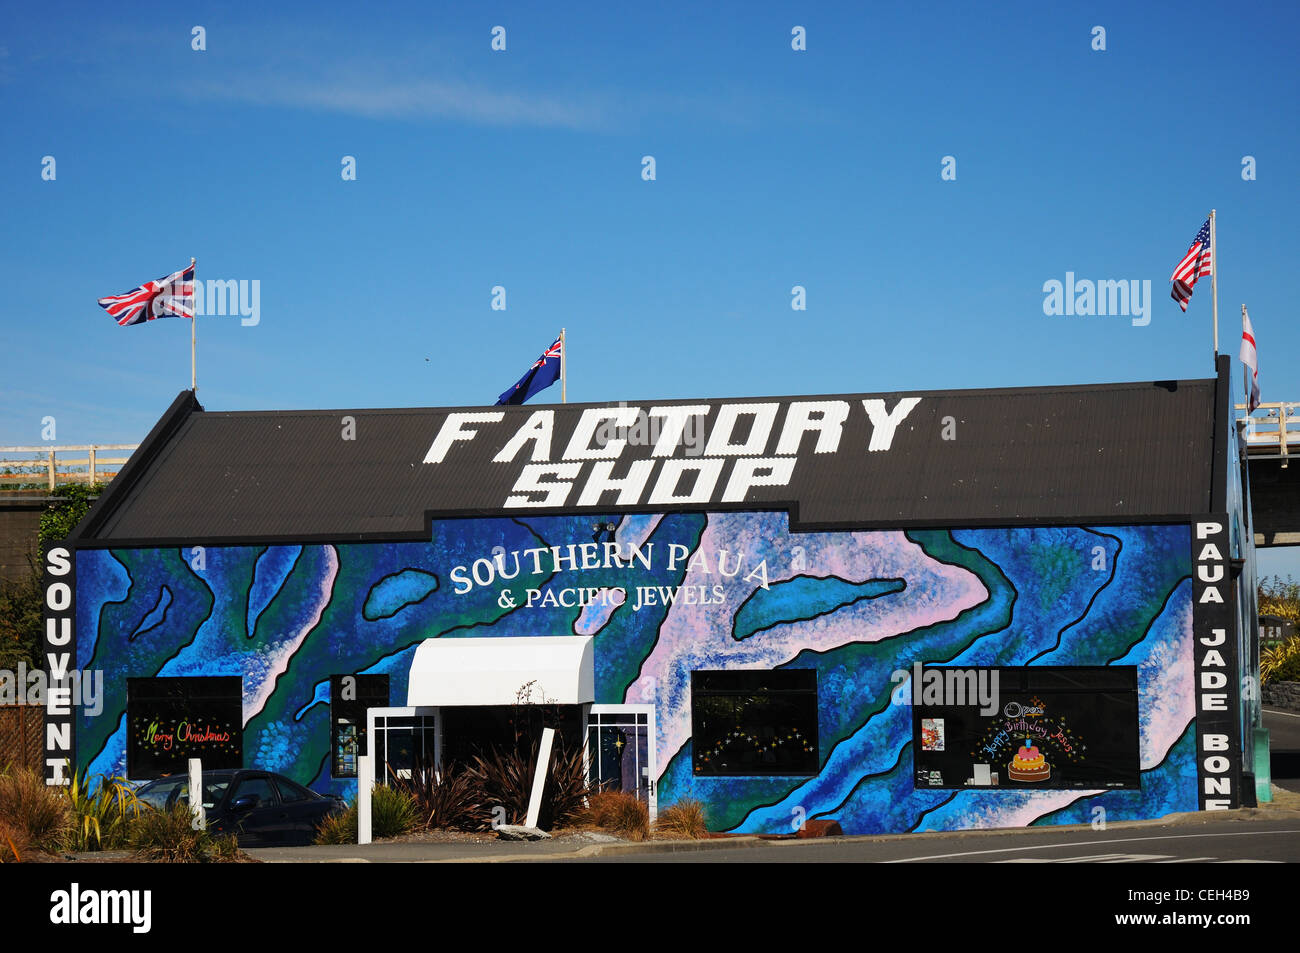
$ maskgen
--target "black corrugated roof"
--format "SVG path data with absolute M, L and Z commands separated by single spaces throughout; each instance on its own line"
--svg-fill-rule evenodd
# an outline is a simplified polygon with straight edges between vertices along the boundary
M 783 485 L 754 485 L 738 500 L 723 501 L 738 456 L 715 452 L 706 467 L 720 469 L 718 484 L 706 503 L 654 504 L 649 496 L 668 460 L 701 462 L 687 455 L 655 456 L 649 445 L 629 446 L 614 461 L 612 477 L 626 476 L 638 461 L 650 474 L 644 489 L 629 506 L 618 505 L 613 491 L 583 509 L 594 514 L 681 509 L 789 508 L 795 528 L 947 526 L 1159 520 L 1211 511 L 1216 383 L 1215 379 L 1083 386 L 805 397 L 639 402 L 641 408 L 708 404 L 704 430 L 711 433 L 723 406 L 738 404 L 775 418 L 772 431 L 759 454 L 791 470 Z M 525 445 L 509 463 L 492 461 L 516 432 L 539 411 L 549 412 L 553 430 L 549 459 L 558 464 L 584 411 L 609 404 L 528 405 L 523 407 L 244 412 L 206 412 L 184 391 L 78 531 L 81 543 L 242 542 L 395 537 L 424 538 L 427 515 L 516 515 L 573 510 L 598 460 L 567 461 L 577 478 L 562 508 L 506 505 L 509 499 L 536 502 L 543 494 L 522 494 L 517 486 L 536 444 Z M 792 404 L 845 416 L 836 452 L 815 452 L 816 433 L 803 433 L 796 453 L 777 453 L 780 434 Z M 889 450 L 868 450 L 874 427 L 863 403 L 881 399 L 890 411 L 905 397 L 920 400 L 897 428 Z M 467 423 L 475 437 L 453 442 L 440 463 L 422 462 L 450 414 L 501 413 L 501 421 Z M 742 413 L 731 444 L 745 444 L 753 417 Z M 355 439 L 344 439 L 347 416 L 354 420 Z M 537 478 L 545 484 L 562 478 L 548 471 Z M 678 488 L 684 495 L 692 484 L 688 475 Z

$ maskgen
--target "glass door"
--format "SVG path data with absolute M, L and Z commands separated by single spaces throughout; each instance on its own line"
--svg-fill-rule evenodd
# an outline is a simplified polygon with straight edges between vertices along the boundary
M 376 708 L 368 710 L 368 747 L 374 758 L 375 783 L 387 785 L 395 781 L 410 781 L 414 774 L 430 770 L 437 771 L 440 763 L 440 720 L 437 707 L 404 707 L 400 708 Z
M 657 813 L 655 781 L 657 775 L 655 752 L 655 721 L 654 704 L 623 704 L 619 705 L 592 705 L 587 715 L 586 748 L 589 781 L 606 789 L 633 794 L 647 805 L 650 819 L 654 820 Z

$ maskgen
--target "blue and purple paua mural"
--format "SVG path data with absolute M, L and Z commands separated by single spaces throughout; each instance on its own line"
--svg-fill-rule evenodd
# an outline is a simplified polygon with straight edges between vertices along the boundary
M 78 666 L 103 670 L 106 699 L 101 717 L 80 717 L 76 742 L 81 767 L 124 775 L 126 677 L 236 675 L 244 679 L 244 764 L 281 772 L 322 791 L 351 792 L 356 783 L 329 777 L 329 677 L 340 673 L 387 673 L 393 704 L 404 704 L 411 656 L 424 638 L 584 635 L 595 637 L 596 701 L 654 703 L 659 805 L 694 797 L 705 804 L 712 830 L 787 833 L 795 817 L 835 817 L 848 834 L 1090 822 L 1100 806 L 1111 821 L 1197 809 L 1192 670 L 1192 592 L 1189 530 L 1186 525 L 790 533 L 785 513 L 726 512 L 596 517 L 589 515 L 435 521 L 430 542 L 105 550 L 77 552 Z M 914 787 L 911 708 L 890 698 L 911 689 L 891 676 L 919 662 L 963 666 L 1135 665 L 1139 687 L 1140 790 L 927 789 Z M 690 695 L 692 670 L 815 668 L 820 769 L 814 777 L 707 777 L 693 774 Z

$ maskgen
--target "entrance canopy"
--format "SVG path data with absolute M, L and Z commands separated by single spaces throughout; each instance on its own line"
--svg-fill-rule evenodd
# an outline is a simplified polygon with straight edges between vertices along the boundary
M 496 706 L 517 704 L 521 688 L 531 682 L 531 701 L 570 705 L 594 702 L 593 638 L 589 637 L 560 636 L 552 637 L 460 638 L 427 639 L 417 648 L 410 669 L 407 704 L 411 706 Z

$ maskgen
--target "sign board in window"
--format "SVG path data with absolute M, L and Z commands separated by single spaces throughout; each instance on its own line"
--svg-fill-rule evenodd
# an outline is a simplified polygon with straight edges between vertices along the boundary
M 330 676 L 331 776 L 335 778 L 357 778 L 357 757 L 367 752 L 366 731 L 367 709 L 377 707 L 384 708 L 389 706 L 389 676 L 384 674 L 357 675 L 357 674 Z
M 1071 789 L 1140 789 L 1139 706 L 1136 666 L 1070 667 L 962 668 L 925 666 L 912 690 L 915 784 L 917 788 L 987 788 L 1024 790 Z
M 186 772 L 189 758 L 201 758 L 204 770 L 242 767 L 242 679 L 238 676 L 127 678 L 127 772 L 130 779 L 149 779 Z
M 692 733 L 693 771 L 696 776 L 753 776 L 758 775 L 815 776 L 819 768 L 816 670 L 810 669 L 758 671 L 692 671 Z

